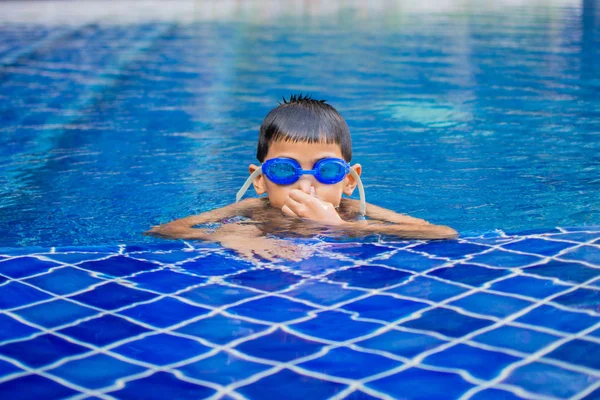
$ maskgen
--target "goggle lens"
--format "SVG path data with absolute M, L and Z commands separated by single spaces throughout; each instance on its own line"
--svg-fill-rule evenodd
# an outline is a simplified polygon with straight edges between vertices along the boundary
M 312 170 L 302 170 L 299 163 L 293 159 L 283 158 L 276 158 L 265 161 L 262 166 L 263 172 L 269 180 L 277 184 L 291 184 L 297 181 L 302 174 L 312 174 L 319 182 L 327 184 L 334 184 L 342 181 L 347 173 L 349 173 L 349 166 L 344 160 L 335 158 L 329 158 L 321 160 L 316 164 Z

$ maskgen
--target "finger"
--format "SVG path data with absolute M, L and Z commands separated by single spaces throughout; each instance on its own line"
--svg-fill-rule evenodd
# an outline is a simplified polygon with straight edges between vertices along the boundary
M 301 217 L 305 217 L 308 210 L 307 211 L 307 206 L 295 200 L 290 197 L 287 197 L 284 205 L 288 207 L 291 211 L 295 213 L 296 216 Z
M 310 190 L 310 196 L 315 197 L 316 197 L 316 192 L 315 187 L 311 185 Z
M 296 201 L 304 203 L 314 201 L 315 199 L 316 198 L 307 193 L 297 189 L 290 190 L 289 197 Z
M 299 216 L 286 205 L 285 204 L 282 208 L 282 212 L 286 215 L 292 217 L 300 218 L 299 217 Z

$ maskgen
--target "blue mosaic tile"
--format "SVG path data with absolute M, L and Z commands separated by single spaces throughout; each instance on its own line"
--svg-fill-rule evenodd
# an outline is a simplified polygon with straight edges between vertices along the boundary
M 260 290 L 269 292 L 280 291 L 285 289 L 299 282 L 302 278 L 296 275 L 286 272 L 278 270 L 262 269 L 258 270 L 255 270 L 243 272 L 229 277 L 225 280 L 236 285 L 249 287 Z
M 215 307 L 219 307 L 228 304 L 232 304 L 241 300 L 253 297 L 259 296 L 262 294 L 256 292 L 244 289 L 214 284 L 200 287 L 178 294 L 178 296 L 192 301 L 201 305 L 207 305 Z
M 59 264 L 48 261 L 43 261 L 33 257 L 21 257 L 0 261 L 0 274 L 15 279 L 23 278 L 29 276 L 39 274 L 47 271 L 51 268 L 59 267 Z
M 531 392 L 554 397 L 565 398 L 573 396 L 595 383 L 598 382 L 598 378 L 593 377 L 589 375 L 560 368 L 555 366 L 539 362 L 535 362 L 520 367 L 513 371 L 503 382 L 521 387 Z
M 528 274 L 532 274 L 552 278 L 557 278 L 563 281 L 573 283 L 583 283 L 595 277 L 600 277 L 600 269 L 591 268 L 578 263 L 552 260 L 547 263 L 526 268 L 523 271 Z
M 510 274 L 509 270 L 494 269 L 476 266 L 471 264 L 466 264 L 460 263 L 453 266 L 437 269 L 428 273 L 428 275 L 435 276 L 440 278 L 473 286 L 480 286 L 488 282 Z
M 91 253 L 83 252 L 74 252 L 72 253 L 54 253 L 44 254 L 44 257 L 57 261 L 64 263 L 71 264 L 75 264 L 80 263 L 86 261 L 96 260 L 101 258 L 105 258 L 111 255 L 111 253 L 105 253 L 95 252 Z
M 203 257 L 206 255 L 198 251 L 184 250 L 185 251 L 178 250 L 180 251 L 158 251 L 154 252 L 134 253 L 128 253 L 131 257 L 147 261 L 156 261 L 162 264 L 174 264 L 189 260 L 190 261 L 196 258 Z
M 315 256 L 308 259 L 297 262 L 286 262 L 285 265 L 292 270 L 317 275 L 332 270 L 337 270 L 343 267 L 353 265 L 353 262 L 349 261 L 319 256 Z
M 600 322 L 600 318 L 591 316 L 584 313 L 565 311 L 549 305 L 540 305 L 515 321 L 526 323 L 532 325 L 545 327 L 568 333 L 576 333 Z
M 438 302 L 458 295 L 467 291 L 468 289 L 434 279 L 422 276 L 417 276 L 412 280 L 402 285 L 388 290 L 388 292 L 394 293 L 410 297 Z
M 86 388 L 97 389 L 113 385 L 117 379 L 122 378 L 145 371 L 145 368 L 113 358 L 103 354 L 96 354 L 89 357 L 68 362 L 56 368 L 49 370 L 49 373 Z
M 351 379 L 361 379 L 401 366 L 402 362 L 396 361 L 379 355 L 356 351 L 346 347 L 339 347 L 328 351 L 325 355 L 313 360 L 298 364 L 298 366 L 304 369 L 333 376 Z
M 462 344 L 458 344 L 447 349 L 441 352 L 435 353 L 425 358 L 421 363 L 425 364 L 454 369 L 461 369 L 467 371 L 470 375 L 483 380 L 490 380 L 497 376 L 505 367 L 522 359 L 499 352 L 490 351 Z
M 264 321 L 277 322 L 284 322 L 307 316 L 307 312 L 315 310 L 315 309 L 304 304 L 278 297 L 272 296 L 256 300 L 250 301 L 234 307 L 228 308 L 227 312 L 232 314 L 239 315 Z
M 142 392 L 144 395 L 144 399 L 151 400 L 176 399 L 184 400 L 203 399 L 211 396 L 215 394 L 215 390 L 208 387 L 179 380 L 173 374 L 165 372 L 158 372 L 148 377 L 132 381 L 126 383 L 124 388 L 114 391 L 108 393 L 117 399 L 134 400 L 138 400 Z
M 1 276 L 0 277 L 0 286 L 1 286 L 5 283 L 9 281 L 9 278 Z
M 30 367 L 36 368 L 53 363 L 65 357 L 71 356 L 89 351 L 89 349 L 67 341 L 54 335 L 49 334 L 45 334 L 32 339 L 14 342 L 0 346 L 0 354 L 14 359 Z
M 569 286 L 555 283 L 553 280 L 536 278 L 519 275 L 495 283 L 490 286 L 491 290 L 521 295 L 536 298 L 542 299 L 571 288 Z
M 136 320 L 141 321 L 147 324 L 161 328 L 165 328 L 199 316 L 208 313 L 209 309 L 191 305 L 175 299 L 166 297 L 157 301 L 140 305 L 120 311 L 119 314 L 124 315 Z
M 554 256 L 563 250 L 573 246 L 576 244 L 542 239 L 539 238 L 529 238 L 524 240 L 507 244 L 502 246 L 504 249 L 529 253 L 532 253 L 543 256 Z
M 135 303 L 149 300 L 157 296 L 156 295 L 148 292 L 132 289 L 112 282 L 107 284 L 99 286 L 90 291 L 82 293 L 72 297 L 72 299 L 92 306 L 108 310 L 113 310 Z
M 395 285 L 405 280 L 413 274 L 397 270 L 371 265 L 365 265 L 332 273 L 326 276 L 329 280 L 338 282 L 347 283 L 349 287 L 356 287 L 372 289 L 377 288 L 383 288 L 389 286 Z
M 493 324 L 494 322 L 486 319 L 476 318 L 463 315 L 449 309 L 437 308 L 422 314 L 419 318 L 401 323 L 404 327 L 437 332 L 450 337 L 460 337 L 472 332 Z
M 44 290 L 60 295 L 65 295 L 86 289 L 90 286 L 103 281 L 93 277 L 88 273 L 71 267 L 65 267 L 53 271 L 53 272 L 25 280 L 29 283 Z
M 248 361 L 235 356 L 226 352 L 220 352 L 215 355 L 190 364 L 176 368 L 185 375 L 193 378 L 217 383 L 225 386 L 232 383 L 249 377 L 253 375 L 265 371 L 273 366 Z
M 348 244 L 339 244 L 327 247 L 329 248 L 327 249 L 336 254 L 341 254 L 345 256 L 350 258 L 363 260 L 371 258 L 382 255 L 384 253 L 394 250 L 394 248 L 392 247 L 383 246 L 370 243 L 363 243 L 359 244 L 353 243 Z
M 168 269 L 143 273 L 127 279 L 130 282 L 134 282 L 139 287 L 158 292 L 168 294 L 174 293 L 188 288 L 197 285 L 205 283 L 207 279 L 194 276 L 187 274 L 178 273 Z
M 0 309 L 10 309 L 45 300 L 51 298 L 51 296 L 31 287 L 16 281 L 10 281 L 0 287 Z
M 24 371 L 13 364 L 4 360 L 0 359 L 0 379 L 8 375 L 20 372 Z M 0 383 L 0 393 L 2 393 L 2 387 Z
M 320 399 L 329 398 L 346 389 L 347 386 L 341 384 L 301 375 L 287 369 L 284 369 L 279 372 L 236 390 L 246 397 L 253 399 L 273 399 L 280 398 L 281 394 L 285 393 L 286 400 L 295 400 Z
M 471 397 L 471 399 L 482 400 L 519 400 L 524 398 L 520 397 L 510 392 L 498 389 L 488 389 L 480 391 Z
M 367 394 L 361 391 L 356 390 L 349 395 L 343 398 L 346 400 L 370 400 L 379 399 L 376 397 L 374 397 Z
M 192 323 L 187 324 L 176 331 L 178 332 L 199 337 L 209 341 L 220 345 L 224 345 L 234 340 L 254 334 L 268 329 L 270 325 L 257 324 L 234 318 L 230 318 L 219 314 L 211 317 L 204 318 Z
M 531 264 L 542 261 L 543 259 L 539 257 L 500 250 L 494 250 L 488 253 L 478 255 L 469 260 L 471 263 L 483 264 L 497 267 L 512 268 L 519 268 Z
M 468 243 L 462 243 L 458 241 L 449 241 L 433 241 L 413 247 L 412 250 L 426 253 L 438 257 L 442 257 L 455 259 L 482 252 L 489 249 L 489 247 Z
M 39 330 L 22 323 L 5 314 L 0 313 L 0 343 L 8 340 L 12 340 L 29 336 L 35 333 L 39 332 Z
M 553 301 L 560 304 L 579 309 L 584 309 L 594 311 L 600 314 L 600 288 L 597 290 L 583 288 L 579 288 L 569 293 L 556 297 Z
M 156 334 L 137 340 L 128 342 L 111 350 L 111 351 L 139 361 L 162 366 L 182 361 L 210 351 L 212 349 L 194 340 L 166 334 Z
M 560 337 L 537 331 L 518 327 L 504 325 L 497 328 L 474 337 L 472 340 L 482 343 L 498 347 L 512 349 L 526 353 L 534 353 L 555 341 L 560 339 Z
M 534 304 L 534 303 L 519 299 L 510 297 L 481 292 L 478 292 L 454 301 L 449 304 L 451 305 L 460 307 L 463 309 L 475 313 L 494 316 L 503 318 L 508 316 Z
M 286 362 L 312 354 L 321 350 L 323 344 L 307 340 L 283 331 L 279 329 L 269 334 L 250 341 L 247 341 L 236 346 L 235 349 L 248 355 L 268 360 L 274 360 Z
M 291 329 L 303 334 L 334 341 L 344 341 L 359 337 L 370 333 L 381 328 L 381 325 L 376 323 L 354 320 L 350 314 L 336 311 L 324 311 L 316 314 L 316 317 L 306 321 L 290 325 Z M 344 328 L 342 329 L 330 329 L 335 326 Z
M 305 300 L 318 305 L 328 306 L 342 302 L 364 295 L 364 292 L 352 289 L 343 288 L 342 285 L 338 284 L 310 280 L 303 283 L 291 290 L 285 292 L 284 294 L 287 296 Z
M 549 235 L 549 237 L 554 239 L 574 241 L 579 243 L 583 242 L 587 242 L 592 240 L 598 237 L 598 233 L 575 232 L 573 233 L 565 233 Z
M 355 343 L 359 346 L 367 348 L 389 352 L 402 357 L 411 358 L 419 354 L 439 346 L 447 342 L 441 340 L 428 335 L 406 332 L 394 329 L 377 336 Z
M 95 318 L 61 330 L 59 332 L 69 336 L 82 342 L 86 342 L 96 346 L 105 346 L 127 338 L 133 337 L 149 331 L 143 327 L 112 315 L 106 315 L 99 318 Z
M 116 277 L 122 277 L 148 270 L 155 269 L 159 267 L 159 266 L 153 263 L 146 262 L 119 255 L 117 256 L 102 260 L 84 262 L 78 265 L 81 268 L 97 272 L 106 275 Z
M 474 386 L 465 381 L 457 374 L 433 371 L 417 368 L 410 368 L 399 373 L 392 375 L 367 383 L 366 386 L 385 393 L 397 398 L 405 398 L 408 393 L 415 394 L 415 399 L 457 399 L 465 392 Z
M 237 272 L 238 271 L 245 270 L 255 267 L 250 262 L 241 260 L 233 257 L 216 253 L 211 253 L 208 255 L 200 259 L 184 263 L 180 265 L 182 269 L 205 276 L 220 276 Z
M 140 254 L 148 252 L 164 252 L 182 250 L 189 249 L 189 246 L 185 243 L 181 241 L 161 241 L 161 242 L 142 245 L 129 245 L 125 246 L 124 252 L 127 253 Z
M 586 245 L 567 252 L 560 257 L 567 260 L 574 260 L 581 261 L 593 264 L 598 265 L 600 264 L 600 248 Z
M 574 339 L 562 345 L 543 357 L 552 358 L 578 365 L 582 365 L 594 369 L 600 370 L 600 344 L 586 340 L 578 339 Z
M 420 254 L 404 251 L 400 251 L 385 261 L 385 265 L 392 267 L 396 267 L 400 269 L 418 272 L 424 271 L 441 266 L 446 263 L 446 261 L 426 257 Z
M 26 376 L 0 383 L 0 392 L 7 399 L 32 400 L 45 399 L 62 399 L 74 396 L 81 393 L 62 385 L 54 381 L 38 375 L 26 375 Z
M 75 304 L 75 303 L 60 299 L 21 309 L 14 312 L 29 321 L 47 328 L 51 328 L 66 324 L 97 314 L 95 310 Z
M 353 312 L 357 312 L 361 318 L 368 318 L 383 321 L 392 322 L 409 315 L 428 306 L 428 304 L 416 301 L 405 300 L 383 295 L 374 295 L 367 298 L 363 299 L 344 305 L 343 309 Z

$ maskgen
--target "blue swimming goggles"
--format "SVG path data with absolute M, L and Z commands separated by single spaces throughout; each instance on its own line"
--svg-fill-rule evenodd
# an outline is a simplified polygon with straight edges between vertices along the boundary
M 279 185 L 287 185 L 292 184 L 299 180 L 302 175 L 313 175 L 320 182 L 326 184 L 333 184 L 341 182 L 347 174 L 352 175 L 357 182 L 359 190 L 361 203 L 360 208 L 361 215 L 365 215 L 366 207 L 364 188 L 358 175 L 345 160 L 337 158 L 325 158 L 318 161 L 311 170 L 303 170 L 300 165 L 296 160 L 289 158 L 274 158 L 266 161 L 248 178 L 235 197 L 238 203 L 254 180 L 258 175 L 263 174 L 272 182 Z

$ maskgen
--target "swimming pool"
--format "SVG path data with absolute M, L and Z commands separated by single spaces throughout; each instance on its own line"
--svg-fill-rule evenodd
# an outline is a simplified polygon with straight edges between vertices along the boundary
M 0 100 L 0 392 L 13 399 L 15 391 L 23 397 L 178 398 L 594 398 L 600 396 L 600 184 L 599 14 L 594 1 L 468 6 L 462 3 L 412 5 L 385 1 L 366 4 L 291 2 L 178 3 L 172 5 L 92 2 L 0 2 Z M 299 244 L 313 248 L 317 254 L 302 262 L 249 262 L 216 245 L 197 242 L 168 242 L 139 235 L 151 225 L 231 203 L 254 157 L 258 126 L 267 111 L 289 92 L 308 92 L 330 101 L 348 121 L 354 142 L 354 161 L 363 164 L 368 201 L 459 229 L 460 240 L 443 242 L 400 241 L 374 237 L 359 241 L 297 238 Z

